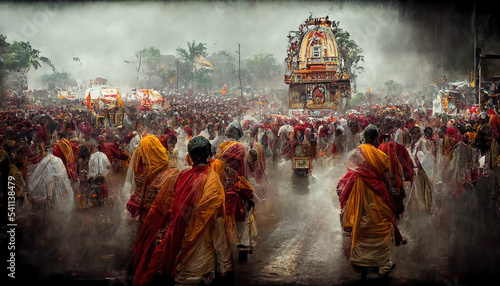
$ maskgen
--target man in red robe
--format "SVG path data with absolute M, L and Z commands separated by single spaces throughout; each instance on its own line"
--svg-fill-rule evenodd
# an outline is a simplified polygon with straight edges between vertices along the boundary
M 396 205 L 396 219 L 404 212 L 404 207 L 403 200 L 406 196 L 405 189 L 405 181 L 412 183 L 414 175 L 414 166 L 408 151 L 404 146 L 393 141 L 381 143 L 378 149 L 384 152 L 389 158 L 391 165 L 391 175 L 390 180 L 392 197 Z
M 188 152 L 194 167 L 182 170 L 179 174 L 175 183 L 173 199 L 168 213 L 171 223 L 161 243 L 155 247 L 151 254 L 151 258 L 141 260 L 135 272 L 134 285 L 149 285 L 157 279 L 164 279 L 176 284 L 201 285 L 211 285 L 218 267 L 224 277 L 234 269 L 225 231 L 224 220 L 224 190 L 220 181 L 220 177 L 208 164 L 207 160 L 210 156 L 211 150 L 210 144 L 207 139 L 201 136 L 196 136 L 188 144 Z
M 103 135 L 99 135 L 98 138 L 98 145 L 100 148 L 101 152 L 103 152 L 111 163 L 113 162 L 113 158 L 119 158 L 121 154 L 119 147 L 116 144 L 112 143 L 108 143 L 107 144 L 106 139 Z
M 129 161 L 130 163 L 131 158 L 130 154 L 126 151 L 120 149 L 120 142 L 117 138 L 116 142 L 112 143 L 107 143 L 105 138 L 103 135 L 99 135 L 98 138 L 99 146 L 101 151 L 105 154 L 112 164 L 114 159 L 121 161 L 124 167 L 128 167 Z
M 78 175 L 77 169 L 78 151 L 78 145 L 70 141 L 66 138 L 65 134 L 61 132 L 59 135 L 59 139 L 54 148 L 52 152 L 54 156 L 61 158 L 66 168 L 67 173 L 72 183 L 76 182 Z

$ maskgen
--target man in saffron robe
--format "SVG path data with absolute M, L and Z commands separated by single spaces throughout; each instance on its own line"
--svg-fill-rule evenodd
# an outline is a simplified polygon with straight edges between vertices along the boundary
M 219 176 L 225 192 L 227 191 L 226 178 L 226 166 L 225 162 L 219 159 L 214 158 L 213 160 L 209 160 L 210 167 L 216 172 Z
M 216 275 L 216 265 L 220 270 L 223 277 L 234 269 L 224 225 L 224 191 L 219 176 L 208 164 L 207 160 L 211 155 L 211 147 L 207 139 L 201 136 L 196 136 L 188 142 L 188 153 L 193 163 L 193 167 L 181 171 L 175 183 L 173 200 L 170 209 L 171 223 L 162 241 L 154 250 L 149 261 L 145 260 L 141 261 L 135 273 L 133 285 L 149 285 L 156 281 L 165 279 L 178 285 L 209 285 Z
M 351 243 L 349 261 L 354 267 L 364 269 L 363 275 L 366 275 L 366 269 L 378 267 L 380 276 L 390 272 L 394 266 L 391 260 L 391 235 L 394 227 L 396 245 L 403 240 L 396 227 L 395 218 L 396 206 L 387 187 L 387 176 L 391 169 L 389 157 L 382 151 L 377 148 L 378 128 L 373 125 L 369 125 L 364 132 L 366 143 L 359 146 L 348 162 L 348 172 L 339 182 L 337 186 L 337 193 L 340 198 L 341 212 L 340 216 L 343 229 L 351 234 Z
M 134 154 L 130 166 L 134 175 L 132 187 L 132 193 L 127 205 L 127 209 L 134 217 L 139 216 L 140 226 L 144 222 L 149 211 L 157 195 L 159 190 L 155 189 L 150 189 L 150 185 L 157 174 L 169 167 L 169 162 L 166 150 L 157 137 L 151 134 L 147 134 L 141 141 Z

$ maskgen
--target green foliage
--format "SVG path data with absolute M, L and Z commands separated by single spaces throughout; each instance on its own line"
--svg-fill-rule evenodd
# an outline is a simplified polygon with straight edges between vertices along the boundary
M 137 71 L 140 72 L 141 68 L 145 67 L 144 68 L 146 73 L 151 73 L 153 69 L 154 70 L 157 70 L 161 54 L 159 49 L 155 47 L 151 46 L 152 47 L 142 49 L 142 50 L 136 52 L 135 55 L 137 59 Z M 128 63 L 130 62 L 125 61 Z
M 6 51 L 9 46 L 9 43 L 7 43 L 5 35 L 0 34 L 0 109 L 4 105 L 6 101 L 7 91 L 6 86 L 4 82 L 5 80 L 6 72 L 4 60 L 4 56 Z
M 5 53 L 10 45 L 6 40 L 6 36 L 1 34 L 0 35 L 0 61 L 3 62 L 3 60 Z
M 192 81 L 193 85 L 193 89 L 196 89 L 196 85 L 198 80 L 197 72 L 198 74 L 198 68 L 197 66 L 198 62 L 197 60 L 200 55 L 204 57 L 208 56 L 206 49 L 206 43 L 198 43 L 197 45 L 194 40 L 191 42 L 188 41 L 188 49 L 180 48 L 180 47 L 176 49 L 180 56 L 182 60 L 190 66 L 191 70 L 186 71 L 186 73 L 179 73 L 179 77 L 183 77 L 188 78 Z M 206 71 L 201 71 L 202 73 L 206 73 Z M 205 77 L 205 74 L 200 76 Z
M 70 73 L 64 72 L 55 72 L 51 74 L 44 74 L 40 76 L 40 79 L 42 83 L 47 84 L 48 88 L 48 90 L 53 90 L 57 88 L 64 90 L 69 86 L 71 86 L 76 85 L 76 81 Z
M 28 85 L 27 79 L 28 73 L 31 68 L 38 69 L 44 64 L 50 66 L 54 72 L 56 71 L 55 67 L 47 57 L 41 56 L 41 52 L 37 49 L 33 49 L 29 42 L 23 42 L 15 41 L 12 43 L 8 43 L 5 35 L 0 35 L 0 76 L 3 80 L 0 84 L 0 91 L 1 95 L 0 102 L 2 104 L 4 103 L 5 91 L 9 89 L 22 98 L 24 91 Z
M 163 90 L 169 83 L 169 72 L 162 67 L 164 57 L 158 48 L 151 46 L 136 52 L 135 55 L 137 60 L 136 62 L 137 79 L 139 88 L 150 88 L 158 90 Z M 125 61 L 123 62 L 130 63 L 129 61 Z
M 396 96 L 400 95 L 403 91 L 403 85 L 392 80 L 387 80 L 384 84 L 385 92 L 386 90 L 387 95 L 392 96 Z
M 33 67 L 35 70 L 41 67 L 41 63 L 48 65 L 54 69 L 54 66 L 49 59 L 40 55 L 40 50 L 32 48 L 30 42 L 21 42 L 15 41 L 8 46 L 5 52 L 3 59 L 7 69 L 12 71 L 19 72 L 25 74 Z
M 198 71 L 196 79 L 197 79 L 197 85 L 201 90 L 198 92 L 203 92 L 212 89 L 213 85 L 212 84 L 212 75 L 211 71 L 207 70 L 202 70 Z
M 246 61 L 246 68 L 248 72 L 248 76 L 250 80 L 250 84 L 266 85 L 273 81 L 282 76 L 282 73 L 275 57 L 271 54 L 258 54 L 253 56 L 253 58 Z
M 364 62 L 364 57 L 362 48 L 358 46 L 356 42 L 350 38 L 350 34 L 344 30 L 339 27 L 339 23 L 338 21 L 332 24 L 334 28 L 336 41 L 337 41 L 337 46 L 343 60 L 343 61 L 340 65 L 340 71 L 348 74 L 350 78 L 353 83 L 353 89 L 356 90 L 356 82 L 357 74 L 364 71 L 364 67 L 360 66 L 361 62 Z
M 365 69 L 359 65 L 362 62 L 364 62 L 363 50 L 358 46 L 354 40 L 350 39 L 350 33 L 338 27 L 337 23 L 337 31 L 335 35 L 337 43 L 338 48 L 344 60 L 343 72 L 347 72 L 351 76 L 357 71 L 361 72 Z
M 219 90 L 221 86 L 225 85 L 232 86 L 239 86 L 238 79 L 237 60 L 226 51 L 222 50 L 212 54 L 207 58 L 212 65 L 213 63 L 213 71 L 211 71 L 211 78 L 212 84 L 215 89 Z
M 365 103 L 366 95 L 366 94 L 362 92 L 358 92 L 351 98 L 349 103 L 350 103 L 351 106 L 361 105 L 364 101 Z
M 191 42 L 188 41 L 188 49 L 180 48 L 180 47 L 175 50 L 180 54 L 181 59 L 186 62 L 190 63 L 193 65 L 195 64 L 196 60 L 200 55 L 204 57 L 206 57 L 208 54 L 206 50 L 206 43 L 200 43 L 196 44 L 194 40 Z

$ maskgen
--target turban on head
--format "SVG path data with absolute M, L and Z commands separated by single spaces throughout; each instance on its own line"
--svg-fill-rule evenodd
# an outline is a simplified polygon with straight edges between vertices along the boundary
M 205 148 L 209 146 L 210 144 L 210 143 L 205 137 L 201 136 L 196 136 L 189 141 L 188 144 L 187 149 L 188 147 L 188 153 L 192 153 L 195 149 L 200 148 Z
M 237 138 L 240 138 L 244 135 L 243 130 L 239 121 L 233 121 L 227 126 L 226 131 L 227 132 L 228 132 L 232 129 L 234 129 L 238 130 L 239 134 L 239 137 Z
M 193 161 L 199 163 L 204 162 L 207 158 L 212 156 L 211 147 L 209 140 L 202 136 L 196 136 L 189 141 L 187 147 L 189 156 L 190 156 Z

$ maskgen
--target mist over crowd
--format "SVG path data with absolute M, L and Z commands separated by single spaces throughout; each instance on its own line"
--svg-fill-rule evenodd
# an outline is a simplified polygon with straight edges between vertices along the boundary
M 237 64 L 239 43 L 242 63 L 258 54 L 271 54 L 283 71 L 288 30 L 297 30 L 297 24 L 309 16 L 327 16 L 339 22 L 341 26 L 362 49 L 364 54 L 363 70 L 356 79 L 359 91 L 382 90 L 386 81 L 391 80 L 413 88 L 427 86 L 441 79 L 445 73 L 450 81 L 466 80 L 473 67 L 474 48 L 473 44 L 474 32 L 471 26 L 475 20 L 478 25 L 492 25 L 496 18 L 484 13 L 484 6 L 479 4 L 474 17 L 474 1 L 463 3 L 445 2 L 416 4 L 403 1 L 345 1 L 335 2 L 271 1 L 267 2 L 241 1 L 233 3 L 215 1 L 205 2 L 111 2 L 78 2 L 2 3 L 0 33 L 6 35 L 8 41 L 29 41 L 31 45 L 52 61 L 57 70 L 71 73 L 79 82 L 98 77 L 106 78 L 114 85 L 126 89 L 135 88 L 135 67 L 123 61 L 133 62 L 137 51 L 152 46 L 158 48 L 163 55 L 178 56 L 176 49 L 193 40 L 199 43 L 205 43 L 209 55 L 226 50 Z M 29 89 L 44 89 L 40 76 L 51 71 L 49 66 L 29 71 Z M 489 29 L 478 30 L 478 38 L 484 42 L 481 46 L 485 50 L 496 47 L 491 39 L 499 36 Z M 286 88 L 279 75 L 273 78 L 275 88 Z
M 159 181 L 171 183 L 172 173 L 193 168 L 188 148 L 194 137 L 207 150 L 207 166 L 217 170 L 225 196 L 242 215 L 248 237 L 228 240 L 234 254 L 250 250 L 251 263 L 234 263 L 239 282 L 262 286 L 276 278 L 285 285 L 331 285 L 357 280 L 358 273 L 350 270 L 351 232 L 343 225 L 342 216 L 346 211 L 346 176 L 361 169 L 361 145 L 368 145 L 364 131 L 369 127 L 377 131 L 372 147 L 396 177 L 382 183 L 398 208 L 388 228 L 404 237 L 386 239 L 398 267 L 393 274 L 397 283 L 429 282 L 441 285 L 458 278 L 470 284 L 500 272 L 498 247 L 500 212 L 500 135 L 498 62 L 483 60 L 481 76 L 486 86 L 474 74 L 479 54 L 494 54 L 500 51 L 497 18 L 486 4 L 475 1 L 398 1 L 279 1 L 65 2 L 0 2 L 0 39 L 9 44 L 27 42 L 44 57 L 38 68 L 4 73 L 4 58 L 0 58 L 0 98 L 13 98 L 17 92 L 53 97 L 16 105 L 0 101 L 0 140 L 2 147 L 2 180 L 10 167 L 21 191 L 16 196 L 19 273 L 56 281 L 92 280 L 132 282 L 134 257 L 141 245 L 136 239 L 160 191 Z M 329 116 L 294 113 L 285 81 L 288 33 L 299 29 L 299 24 L 315 17 L 327 17 L 337 24 L 361 50 L 362 60 L 350 78 L 349 97 L 339 95 Z M 121 91 L 111 99 L 91 99 L 91 90 L 97 86 Z M 58 100 L 56 92 L 67 89 L 78 94 L 78 100 Z M 159 245 L 167 230 L 159 228 L 148 239 Z M 18 88 L 15 73 L 27 72 L 26 85 Z M 50 81 L 50 75 L 67 75 L 63 86 Z M 198 56 L 189 63 L 190 49 L 200 49 Z M 401 148 L 382 151 L 381 145 L 390 143 Z M 249 194 L 243 201 L 235 204 L 233 198 Z M 144 98 L 127 99 L 140 91 Z M 209 165 L 220 159 L 226 166 Z M 222 276 L 220 267 L 213 272 Z M 154 93 L 159 99 L 151 102 Z

